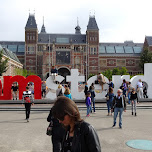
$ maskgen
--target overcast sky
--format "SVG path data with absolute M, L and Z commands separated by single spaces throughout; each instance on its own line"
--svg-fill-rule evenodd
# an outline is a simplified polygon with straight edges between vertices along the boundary
M 0 40 L 13 41 L 24 41 L 24 30 L 29 14 L 29 9 L 31 13 L 35 13 L 36 22 L 38 26 L 39 32 L 43 23 L 43 15 L 44 17 L 44 22 L 46 29 L 47 33 L 75 33 L 75 27 L 77 24 L 77 16 L 79 19 L 79 24 L 81 28 L 81 33 L 85 34 L 89 18 L 90 10 L 93 15 L 95 11 L 95 16 L 98 26 L 100 30 L 100 42 L 123 42 L 127 40 L 132 40 L 135 42 L 144 42 L 145 35 L 152 36 L 152 0 L 40 0 L 0 0 Z

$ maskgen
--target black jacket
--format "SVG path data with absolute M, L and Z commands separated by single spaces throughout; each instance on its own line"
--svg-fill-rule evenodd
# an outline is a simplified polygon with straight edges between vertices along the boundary
M 99 139 L 97 134 L 95 130 L 91 125 L 86 122 L 83 121 L 78 124 L 76 124 L 74 130 L 74 134 L 72 144 L 72 152 L 101 152 L 101 148 Z M 68 131 L 67 130 L 66 134 L 65 138 L 64 138 L 62 146 L 62 151 L 60 152 L 64 152 L 64 142 L 65 142 Z
M 125 95 L 121 96 L 119 100 L 117 96 L 114 96 L 113 102 L 113 106 L 112 109 L 116 108 L 114 107 L 120 108 L 124 108 L 125 111 L 126 109 L 126 105 L 125 96 L 124 96 Z M 123 101 L 122 103 L 122 98 L 123 97 Z

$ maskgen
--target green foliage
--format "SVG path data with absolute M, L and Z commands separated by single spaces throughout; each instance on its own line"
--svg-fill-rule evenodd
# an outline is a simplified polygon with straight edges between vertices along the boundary
M 112 75 L 128 75 L 130 74 L 126 72 L 129 71 L 125 68 L 127 67 L 122 67 L 120 70 L 117 66 L 117 68 L 115 68 L 112 70 L 108 69 L 103 72 L 102 74 L 108 78 L 108 79 L 112 79 Z
M 92 77 L 93 76 L 95 76 L 95 74 L 89 74 L 89 75 L 88 79 Z
M 20 75 L 26 77 L 30 75 L 35 75 L 37 74 L 30 72 L 32 71 L 28 71 L 25 69 L 20 69 L 16 68 L 15 71 L 15 75 Z
M 144 48 L 144 49 L 140 56 L 140 61 L 139 65 L 143 70 L 144 72 L 144 63 L 152 63 L 152 53 L 147 49 L 149 48 Z
M 106 70 L 102 73 L 102 74 L 108 78 L 108 79 L 112 78 L 112 70 L 108 69 Z
M 1 49 L 0 54 L 0 76 L 2 76 L 2 74 L 6 72 L 8 67 L 7 62 L 8 64 L 8 58 L 7 58 L 3 61 L 2 62 L 3 52 Z

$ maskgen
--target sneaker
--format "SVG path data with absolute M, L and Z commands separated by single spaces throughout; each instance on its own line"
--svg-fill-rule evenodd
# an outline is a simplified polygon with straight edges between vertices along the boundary
M 113 128 L 117 125 L 113 125 L 112 128 Z
M 89 115 L 89 114 L 85 116 L 87 117 L 91 116 Z
M 133 111 L 132 114 L 133 116 Z
M 29 119 L 27 119 L 27 122 L 29 122 Z
M 136 116 L 137 116 L 136 112 L 135 115 Z

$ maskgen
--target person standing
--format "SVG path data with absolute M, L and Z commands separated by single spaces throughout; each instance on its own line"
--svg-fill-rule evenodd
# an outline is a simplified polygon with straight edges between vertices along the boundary
M 114 88 L 114 85 L 110 77 L 109 81 L 108 86 L 109 84 L 109 88 Z
M 62 87 L 62 85 L 59 85 L 57 90 L 56 91 L 56 97 L 63 96 Z
M 61 152 L 62 142 L 64 138 L 65 132 L 65 130 L 59 122 L 59 120 L 53 117 L 52 113 L 52 109 L 51 109 L 49 114 L 47 118 L 47 121 L 51 123 L 52 129 L 52 136 L 51 140 L 52 138 L 53 152 Z
M 85 88 L 84 91 L 86 97 L 89 90 L 87 82 L 85 84 Z
M 125 96 L 126 98 L 127 85 L 127 83 L 125 79 L 123 79 L 122 88 L 124 97 Z
M 30 112 L 31 108 L 31 104 L 34 105 L 34 103 L 32 93 L 33 92 L 29 91 L 29 87 L 26 87 L 26 91 L 23 92 L 22 103 L 23 104 L 24 103 L 25 104 L 25 108 L 26 118 L 27 122 L 29 122 Z
M 131 102 L 130 97 L 131 93 L 133 88 L 131 84 L 131 82 L 129 82 L 128 86 L 128 90 L 127 95 L 128 93 L 128 104 L 130 104 L 130 100 Z
M 87 113 L 86 117 L 89 117 L 90 115 L 91 110 L 92 112 L 91 101 L 91 94 L 92 93 L 88 92 L 85 100 L 86 102 L 87 109 Z
M 131 94 L 130 98 L 132 107 L 132 116 L 133 114 L 133 106 L 134 108 L 135 116 L 137 116 L 136 110 L 136 106 L 138 101 L 138 97 L 136 92 L 135 89 L 136 88 L 133 88 Z
M 14 101 L 16 99 L 17 100 L 18 93 L 19 89 L 18 91 L 18 87 L 16 83 L 17 82 L 14 82 L 12 88 L 11 86 L 11 91 L 13 98 Z
M 113 105 L 113 100 L 114 96 L 113 89 L 111 86 L 108 91 L 108 92 L 105 97 L 106 97 L 107 103 L 108 112 L 107 116 L 109 116 L 110 115 L 110 111 L 111 109 L 111 116 L 112 114 L 112 105 L 113 107 L 112 103 Z
M 119 113 L 119 127 L 121 130 L 122 126 L 122 117 L 123 111 L 126 112 L 126 106 L 125 97 L 126 96 L 122 95 L 122 90 L 120 89 L 117 90 L 117 94 L 118 95 L 114 96 L 113 103 L 113 107 L 112 108 L 114 111 L 114 117 L 113 126 L 111 127 L 115 127 L 116 125 L 116 121 L 118 113 Z
M 139 98 L 143 98 L 143 85 L 141 79 L 139 79 L 138 83 L 137 81 L 137 86 L 138 96 Z
M 71 92 L 70 94 L 70 89 L 67 87 L 66 87 L 64 92 L 64 96 L 65 96 L 70 99 L 72 99 Z
M 44 80 L 42 83 L 42 87 L 41 85 L 42 89 L 42 98 L 45 98 L 46 96 L 46 84 Z
M 52 109 L 53 113 L 53 116 L 59 120 L 59 122 L 63 124 L 66 129 L 66 131 L 62 145 L 62 147 L 61 152 L 101 152 L 101 148 L 99 139 L 97 133 L 93 127 L 93 126 L 81 119 L 81 117 L 77 106 L 74 101 L 70 100 L 70 99 L 63 96 L 64 97 L 60 97 L 56 100 Z
M 95 112 L 95 94 L 93 86 L 91 85 L 89 89 L 89 91 L 91 94 L 91 103 L 93 104 L 94 114 Z

